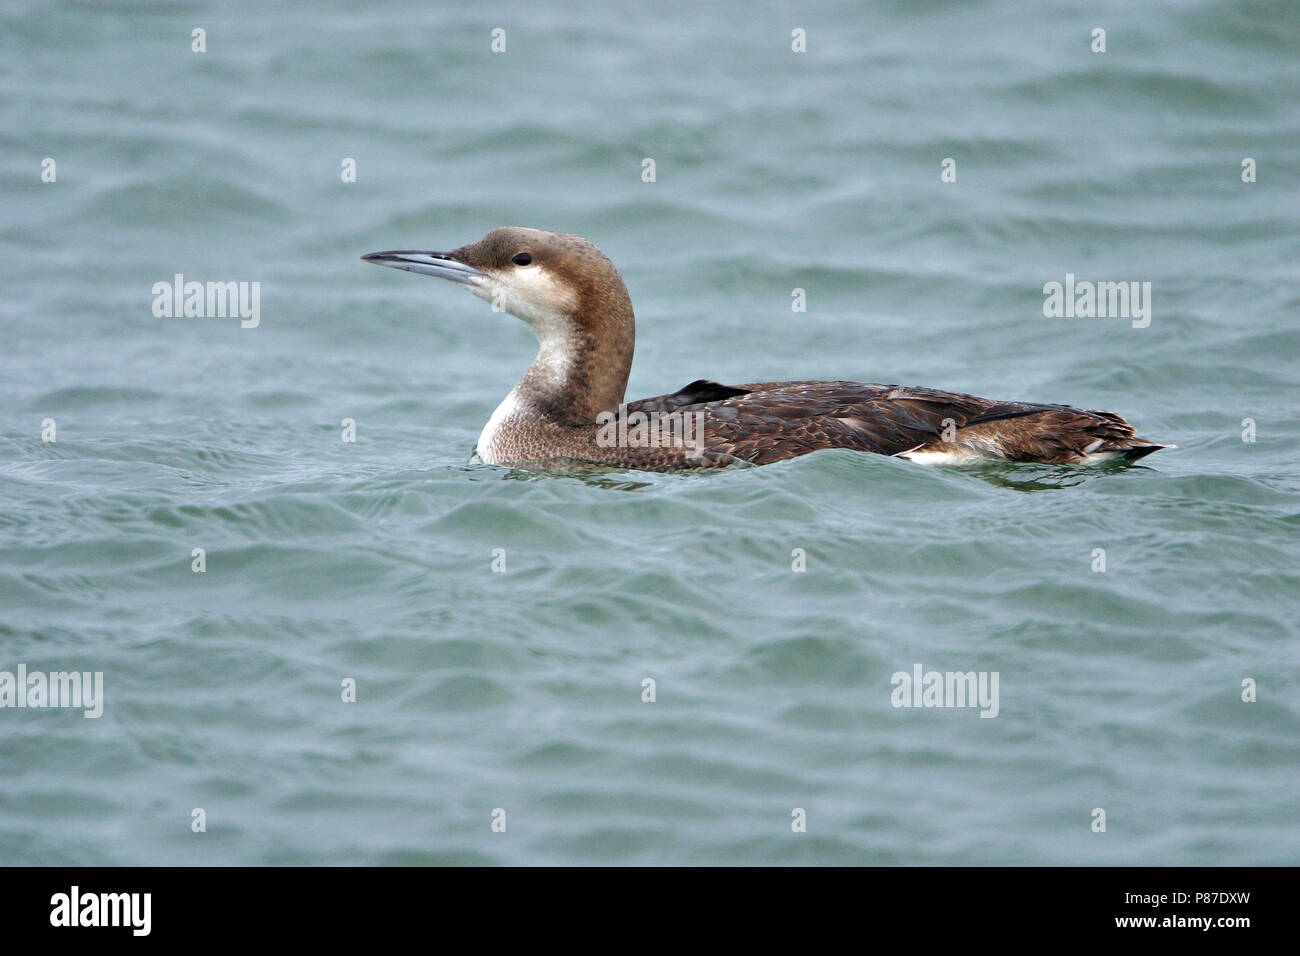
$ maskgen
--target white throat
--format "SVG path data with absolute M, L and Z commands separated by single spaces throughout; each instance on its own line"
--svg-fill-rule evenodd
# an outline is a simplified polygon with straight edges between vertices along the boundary
M 501 463 L 505 436 L 531 413 L 529 391 L 559 391 L 565 388 L 579 361 L 581 337 L 572 315 L 577 303 L 577 293 L 538 265 L 513 269 L 509 273 L 492 275 L 487 281 L 468 286 L 471 292 L 489 302 L 495 311 L 508 312 L 526 321 L 540 342 L 537 355 L 522 380 L 496 408 L 479 436 L 475 451 L 484 462 Z

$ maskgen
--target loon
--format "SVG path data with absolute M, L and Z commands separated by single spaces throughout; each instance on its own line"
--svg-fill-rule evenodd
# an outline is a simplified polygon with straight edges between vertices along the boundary
M 450 280 L 528 323 L 540 342 L 536 358 L 484 427 L 475 450 L 486 463 L 540 469 L 578 464 L 637 470 L 666 471 L 768 464 L 824 449 L 846 448 L 932 464 L 990 460 L 1090 465 L 1113 459 L 1133 461 L 1167 446 L 1138 438 L 1129 423 L 1114 413 L 1061 405 L 992 400 L 929 388 L 841 381 L 766 382 L 729 386 L 701 378 L 672 393 L 625 403 L 624 395 L 633 357 L 635 333 L 632 301 L 615 266 L 594 244 L 578 236 L 520 227 L 494 228 L 483 239 L 448 252 L 398 250 L 365 254 L 363 261 Z

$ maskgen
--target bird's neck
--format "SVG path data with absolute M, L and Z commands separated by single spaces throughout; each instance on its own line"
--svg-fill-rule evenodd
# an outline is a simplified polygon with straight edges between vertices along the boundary
M 624 397 L 634 351 L 634 321 L 629 303 L 625 309 L 615 309 L 594 320 L 584 321 L 568 316 L 530 323 L 539 338 L 538 354 L 514 391 L 516 398 L 533 406 L 546 415 L 566 424 L 592 424 L 603 411 L 616 412 Z

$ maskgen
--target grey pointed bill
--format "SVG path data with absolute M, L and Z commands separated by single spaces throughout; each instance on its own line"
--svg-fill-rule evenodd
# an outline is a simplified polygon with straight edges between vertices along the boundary
M 364 261 L 405 271 L 438 277 L 464 284 L 472 284 L 487 276 L 482 271 L 451 257 L 449 253 L 406 250 L 396 250 L 368 254 L 361 257 Z

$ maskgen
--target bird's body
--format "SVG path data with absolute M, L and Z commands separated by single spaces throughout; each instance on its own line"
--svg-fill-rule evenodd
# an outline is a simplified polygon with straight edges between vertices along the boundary
M 446 253 L 399 251 L 366 255 L 367 261 L 451 279 L 531 324 L 540 341 L 539 353 L 532 366 L 493 414 L 477 442 L 476 453 L 488 463 L 539 468 L 581 463 L 627 469 L 664 471 L 766 464 L 829 448 L 844 448 L 930 463 L 993 460 L 1088 464 L 1115 459 L 1135 460 L 1166 446 L 1140 439 L 1124 419 L 1112 413 L 1061 405 L 998 401 L 926 388 L 839 381 L 775 382 L 728 386 L 700 379 L 673 393 L 628 403 L 623 399 L 635 341 L 631 301 L 615 268 L 594 245 L 579 237 L 511 227 L 494 230 L 480 242 Z
M 686 442 L 653 441 L 653 430 L 645 427 L 646 439 L 630 442 L 599 442 L 602 425 L 569 421 L 540 407 L 530 407 L 512 394 L 486 426 L 476 448 L 481 459 L 492 463 L 541 466 L 577 461 L 642 471 L 711 468 L 735 464 L 767 464 L 823 449 L 844 448 L 900 457 L 924 463 L 960 463 L 984 459 L 1089 464 L 1125 457 L 1131 460 L 1165 447 L 1135 438 L 1131 426 L 1114 414 L 1065 406 L 996 401 L 932 389 L 840 381 L 775 382 L 730 387 L 699 380 L 675 393 L 628 403 L 607 428 L 616 436 L 619 424 L 637 414 L 701 415 L 701 453 L 693 458 Z

